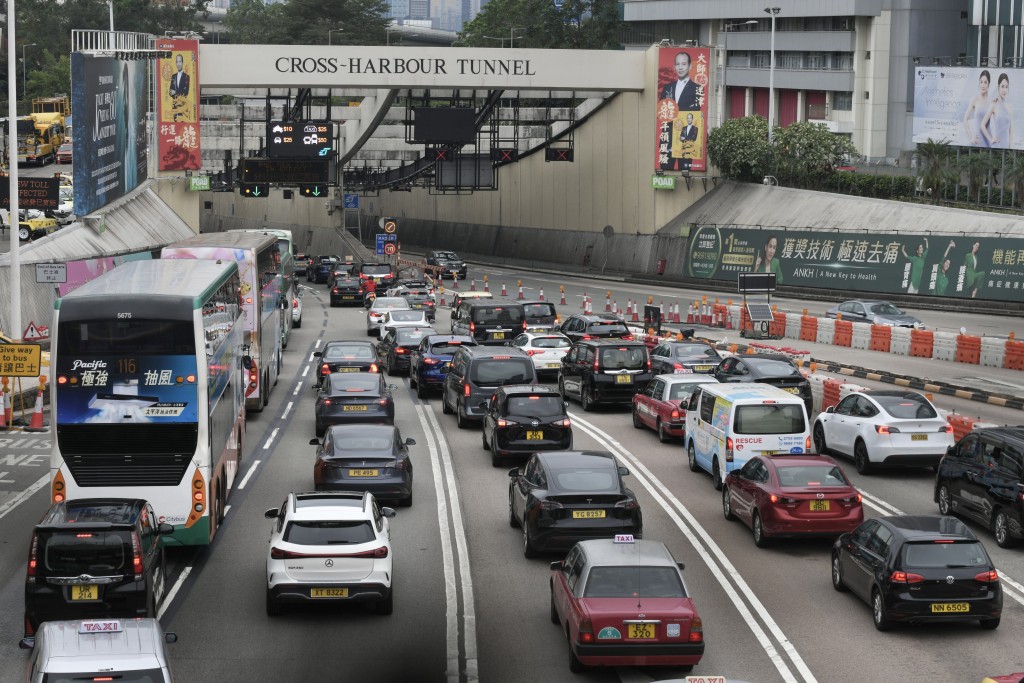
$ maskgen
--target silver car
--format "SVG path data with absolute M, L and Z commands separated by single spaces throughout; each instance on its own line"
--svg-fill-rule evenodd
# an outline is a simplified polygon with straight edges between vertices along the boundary
M 398 297 L 377 297 L 370 306 L 367 311 L 366 320 L 367 336 L 378 336 L 381 328 L 381 324 L 384 319 L 384 314 L 391 310 L 399 309 L 410 310 L 410 306 L 404 298 Z
M 925 325 L 920 319 L 908 314 L 890 302 L 881 300 L 847 300 L 829 309 L 826 313 L 827 318 L 836 318 L 840 313 L 843 320 L 853 322 L 866 322 L 879 325 L 924 329 Z

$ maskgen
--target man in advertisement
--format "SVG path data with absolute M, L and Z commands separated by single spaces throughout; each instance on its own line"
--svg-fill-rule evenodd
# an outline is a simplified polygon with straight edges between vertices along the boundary
M 663 48 L 659 53 L 657 120 L 658 128 L 656 170 L 691 171 L 704 171 L 706 167 L 705 155 L 706 137 L 708 70 L 708 48 Z
M 157 140 L 159 157 L 159 171 L 199 170 L 201 166 L 200 141 L 198 119 L 198 42 L 193 40 L 171 39 L 158 40 L 157 49 L 169 52 L 168 57 L 159 59 L 158 65 L 161 81 L 167 85 L 162 87 L 159 103 Z
M 172 97 L 187 97 L 189 93 L 190 79 L 188 74 L 184 72 L 184 60 L 183 55 L 179 53 L 175 56 L 176 72 L 172 75 L 168 94 Z
M 691 57 L 687 52 L 679 52 L 674 59 L 674 68 L 676 76 L 676 81 L 665 85 L 662 89 L 660 99 L 674 99 L 677 103 L 679 110 L 684 111 L 691 111 L 701 109 L 698 98 L 698 85 L 689 77 L 692 66 Z

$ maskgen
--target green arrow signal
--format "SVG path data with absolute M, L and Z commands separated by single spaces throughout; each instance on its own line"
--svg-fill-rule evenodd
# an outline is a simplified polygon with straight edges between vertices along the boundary
M 255 188 L 254 188 L 252 192 L 253 196 L 258 196 L 260 195 L 259 188 L 257 187 Z
M 314 186 L 312 193 L 315 196 L 320 196 L 321 193 L 318 186 Z

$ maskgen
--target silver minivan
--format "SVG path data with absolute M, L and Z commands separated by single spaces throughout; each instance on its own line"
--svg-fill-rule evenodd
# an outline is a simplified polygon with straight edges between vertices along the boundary
M 53 621 L 42 623 L 36 635 L 34 648 L 28 664 L 28 683 L 61 683 L 74 680 L 103 680 L 109 678 L 124 683 L 172 683 L 172 678 L 163 644 L 177 642 L 176 634 L 163 632 L 158 621 L 152 618 Z M 24 641 L 20 644 L 23 649 L 33 647 Z

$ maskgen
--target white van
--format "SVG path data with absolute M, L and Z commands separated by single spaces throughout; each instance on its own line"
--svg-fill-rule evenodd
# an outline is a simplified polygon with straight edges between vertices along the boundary
M 685 445 L 691 471 L 703 469 L 711 474 L 716 489 L 720 489 L 726 473 L 740 468 L 754 455 L 773 455 L 806 453 L 811 451 L 811 436 L 810 425 L 803 398 L 771 385 L 754 383 L 725 383 L 700 385 L 691 396 L 686 415 Z
M 159 622 L 153 618 L 51 621 L 42 623 L 35 637 L 34 648 L 28 664 L 28 683 L 67 680 L 66 674 L 72 674 L 75 680 L 107 680 L 144 681 L 156 683 L 173 683 L 163 644 L 177 642 L 176 634 L 162 632 Z M 31 643 L 22 640 L 21 648 L 33 647 Z

